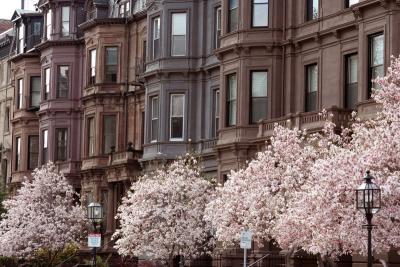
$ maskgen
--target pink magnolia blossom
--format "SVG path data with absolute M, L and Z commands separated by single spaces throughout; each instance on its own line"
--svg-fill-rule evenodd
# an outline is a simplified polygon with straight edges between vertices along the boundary
M 83 232 L 86 226 L 86 216 L 84 211 L 79 204 L 74 204 L 74 199 L 75 193 L 73 187 L 69 184 L 64 175 L 56 172 L 55 167 L 51 162 L 41 168 L 34 171 L 32 181 L 26 181 L 22 183 L 22 187 L 18 190 L 17 194 L 4 202 L 4 206 L 7 211 L 2 217 L 0 223 L 0 255 L 9 257 L 28 258 L 34 257 L 41 250 L 49 251 L 52 253 L 57 253 L 64 249 L 67 245 L 77 243 L 80 239 Z
M 160 260 L 171 264 L 174 257 L 180 255 L 189 258 L 195 257 L 208 250 L 213 241 L 210 237 L 211 233 L 211 224 L 203 219 L 204 210 L 207 202 L 213 198 L 213 185 L 201 176 L 201 171 L 195 158 L 188 155 L 188 157 L 176 160 L 169 166 L 164 169 L 159 169 L 153 174 L 145 175 L 132 185 L 131 189 L 119 208 L 117 217 L 120 221 L 120 227 L 114 235 L 116 242 L 115 246 L 120 254 L 144 257 L 154 260 Z

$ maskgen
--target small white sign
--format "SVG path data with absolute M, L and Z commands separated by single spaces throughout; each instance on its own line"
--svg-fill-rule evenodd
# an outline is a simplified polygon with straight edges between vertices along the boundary
M 243 249 L 251 249 L 252 233 L 249 231 L 243 231 L 241 232 L 240 243 L 240 247 Z
M 94 233 L 90 233 L 92 234 L 89 234 L 88 239 L 88 247 L 93 248 L 97 248 L 101 247 L 101 234 Z

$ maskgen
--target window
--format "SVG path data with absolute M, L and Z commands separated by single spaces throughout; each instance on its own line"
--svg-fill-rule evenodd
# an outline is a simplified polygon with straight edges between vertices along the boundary
M 40 36 L 41 32 L 41 22 L 37 21 L 35 22 L 33 22 L 33 35 L 36 36 Z
M 185 98 L 183 94 L 172 94 L 171 96 L 170 107 L 170 140 L 175 141 L 182 141 L 183 139 L 184 121 L 184 106 Z
M 40 103 L 40 95 L 41 81 L 41 77 L 39 76 L 32 76 L 30 80 L 30 107 L 39 107 Z
M 317 64 L 313 64 L 306 66 L 306 87 L 305 112 L 315 111 L 317 107 L 317 101 L 318 81 L 318 69 Z
M 150 101 L 151 109 L 151 119 L 150 138 L 152 142 L 157 141 L 158 139 L 158 129 L 159 111 L 159 106 L 158 97 L 156 96 L 152 97 L 151 97 Z
M 173 13 L 172 16 L 172 34 L 171 55 L 174 56 L 185 56 L 186 54 L 186 21 L 187 23 L 186 13 Z
M 355 4 L 356 4 L 360 1 L 358 0 L 345 0 L 345 8 L 348 8 Z
M 94 117 L 91 117 L 87 119 L 87 154 L 89 157 L 94 155 L 95 143 L 95 130 Z
M 49 9 L 46 15 L 46 36 L 47 40 L 50 40 L 51 39 L 52 31 L 52 11 L 50 10 Z
M 58 128 L 60 129 L 56 129 L 56 161 L 66 161 L 67 159 L 67 129 L 65 128 Z
M 15 171 L 19 171 L 20 169 L 20 161 L 21 145 L 21 139 L 20 137 L 16 137 L 15 142 Z
M 154 59 L 158 59 L 160 56 L 160 17 L 157 17 L 153 19 L 153 24 L 152 22 L 153 27 L 152 32 L 153 37 L 152 40 L 153 40 L 152 45 L 153 46 L 152 53 L 152 58 Z
M 345 108 L 348 109 L 354 109 L 356 105 L 358 96 L 358 80 L 357 76 L 358 66 L 358 55 L 356 54 L 352 54 L 347 56 L 346 55 L 345 62 L 346 66 L 345 89 Z
M 9 132 L 10 128 L 9 125 L 10 127 L 10 109 L 11 108 L 7 107 L 5 109 L 4 125 L 4 132 Z
M 119 11 L 119 17 L 125 17 L 129 15 L 130 11 L 130 4 L 128 0 L 127 2 L 121 3 L 120 2 Z
M 70 7 L 68 6 L 63 6 L 61 12 L 62 10 L 62 21 L 61 25 L 62 27 L 61 31 L 63 37 L 71 35 L 70 34 Z
M 23 101 L 22 103 L 23 99 L 23 79 L 18 79 L 17 86 L 17 90 L 18 88 L 17 94 L 16 105 L 17 109 L 22 109 Z
M 213 137 L 217 137 L 218 136 L 219 124 L 219 117 L 220 119 L 219 113 L 220 107 L 219 109 L 220 97 L 220 90 L 214 90 L 213 93 L 213 128 L 212 126 L 213 132 Z
M 112 146 L 115 150 L 116 142 L 116 116 L 114 115 L 105 115 L 103 118 L 103 154 L 109 154 L 111 151 Z
M 219 48 L 220 46 L 221 28 L 222 23 L 221 22 L 221 7 L 219 7 L 215 9 L 215 43 L 214 48 Z
M 89 73 L 89 84 L 91 84 L 92 85 L 96 83 L 96 49 L 93 49 L 89 51 L 89 58 L 90 62 Z
M 42 164 L 43 164 L 47 163 L 49 159 L 48 150 L 48 130 L 43 130 L 42 133 Z
M 31 170 L 35 169 L 38 165 L 39 146 L 39 137 L 37 136 L 29 136 L 28 139 L 28 169 Z
M 251 123 L 257 123 L 261 119 L 267 119 L 268 95 L 268 83 L 267 85 L 268 71 L 253 71 L 251 74 Z
M 236 119 L 237 99 L 237 79 L 236 74 L 231 74 L 227 76 L 227 96 L 226 94 L 227 100 L 227 126 L 232 126 L 236 125 Z
M 50 99 L 49 98 L 50 90 L 50 68 L 46 68 L 44 71 L 44 95 L 43 99 L 46 100 Z
M 378 89 L 377 83 L 371 81 L 379 77 L 384 77 L 384 35 L 381 33 L 370 36 L 369 39 L 369 71 L 368 75 L 369 80 L 368 97 L 370 97 L 372 92 L 372 88 Z
M 106 47 L 106 51 L 105 68 L 105 81 L 108 82 L 113 82 L 113 83 L 117 82 L 117 72 L 118 52 L 118 48 L 116 47 Z
M 58 66 L 58 79 L 57 94 L 57 98 L 67 98 L 69 93 L 69 66 Z
M 267 0 L 252 0 L 252 26 L 255 27 L 266 27 L 268 26 L 269 12 L 269 1 Z
M 18 53 L 24 53 L 25 43 L 24 34 L 25 36 L 25 28 L 23 23 L 21 22 L 20 26 L 18 28 Z
M 319 17 L 319 0 L 306 0 L 307 2 L 307 17 L 306 15 L 307 20 L 311 20 L 316 19 Z
M 232 32 L 237 30 L 238 28 L 238 16 L 239 0 L 229 0 L 228 20 L 228 32 Z

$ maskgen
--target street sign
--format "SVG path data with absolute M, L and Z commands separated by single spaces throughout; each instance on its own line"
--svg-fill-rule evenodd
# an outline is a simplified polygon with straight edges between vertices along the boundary
M 241 232 L 240 241 L 240 248 L 245 249 L 251 249 L 252 233 L 249 231 L 243 231 Z
M 101 247 L 101 234 L 94 233 L 90 233 L 88 237 L 88 247 L 93 248 L 97 248 Z

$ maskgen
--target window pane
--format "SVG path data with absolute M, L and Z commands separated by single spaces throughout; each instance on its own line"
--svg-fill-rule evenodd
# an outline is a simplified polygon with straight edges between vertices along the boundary
M 70 27 L 70 7 L 62 7 L 62 34 L 63 36 L 67 36 L 69 35 Z
M 172 41 L 172 55 L 175 56 L 182 56 L 186 55 L 186 36 L 182 35 L 184 36 L 173 36 Z
M 69 67 L 67 66 L 59 66 L 58 71 L 58 83 L 57 98 L 66 98 L 68 97 L 69 87 Z
M 42 164 L 47 163 L 48 161 L 48 130 L 44 130 L 42 133 Z
M 186 13 L 173 13 L 172 16 L 172 35 L 186 35 Z
M 215 90 L 214 93 L 214 104 L 213 115 L 214 119 L 213 132 L 213 136 L 216 138 L 219 127 L 219 110 L 220 92 L 219 90 Z
M 236 100 L 237 90 L 237 85 L 236 76 L 234 73 L 233 75 L 229 75 L 228 80 L 228 85 L 229 91 L 228 89 L 229 95 L 228 93 L 229 100 Z
M 318 18 L 319 14 L 319 0 L 313 0 L 313 19 L 314 19 Z
M 318 68 L 316 64 L 307 67 L 307 88 L 308 86 L 307 91 L 310 92 L 316 92 L 318 88 Z
M 46 15 L 46 37 L 47 39 L 51 39 L 52 29 L 52 12 L 53 11 L 49 10 Z
M 28 143 L 28 149 L 29 153 L 28 158 L 28 166 L 29 170 L 31 170 L 35 169 L 38 165 L 39 144 L 39 137 L 37 136 L 29 136 Z
M 183 137 L 183 129 L 184 107 L 184 95 L 171 95 L 171 115 L 170 113 L 171 119 L 171 139 L 182 139 Z
M 267 95 L 267 72 L 261 71 L 255 71 L 253 72 L 252 73 L 252 97 L 266 97 Z
M 116 47 L 107 47 L 106 50 L 106 59 L 105 74 L 105 78 L 107 82 L 116 82 L 117 80 L 117 73 L 118 53 L 118 48 Z
M 95 137 L 94 132 L 95 134 L 94 118 L 89 118 L 87 122 L 88 136 L 88 156 L 93 156 L 94 154 Z
M 107 115 L 103 117 L 103 154 L 107 154 L 111 152 L 111 147 L 115 147 L 116 145 L 116 116 L 114 115 Z
M 268 1 L 266 0 L 253 0 L 253 7 L 252 20 L 253 26 L 257 27 L 264 26 L 268 26 L 268 16 L 269 18 Z
M 238 8 L 236 8 L 229 11 L 229 32 L 231 32 L 237 30 L 238 26 Z
M 382 33 L 381 35 L 375 36 L 372 39 L 372 64 L 373 66 L 382 65 L 384 61 L 384 39 Z
M 356 55 L 351 55 L 353 56 L 349 56 L 347 62 L 348 74 L 347 83 L 353 83 L 357 82 L 357 76 L 358 56 Z
M 10 120 L 10 109 L 8 106 L 5 110 L 4 125 L 4 132 L 9 132 Z
M 172 116 L 183 116 L 183 112 L 184 106 L 183 108 L 184 102 L 184 96 L 182 95 L 171 95 L 172 99 L 171 103 L 172 105 L 171 110 L 172 108 Z
M 267 112 L 268 98 L 266 97 L 255 97 L 253 98 L 252 99 L 252 104 L 251 102 L 252 108 L 252 123 L 256 123 L 261 119 L 266 119 L 267 117 Z
M 151 132 L 150 137 L 151 141 L 156 141 L 158 138 L 158 122 L 159 114 L 158 97 L 152 97 L 151 100 Z
M 346 74 L 346 78 L 345 99 L 345 108 L 350 109 L 354 109 L 356 105 L 358 96 L 358 88 L 357 78 L 358 60 L 358 56 L 356 55 L 351 55 L 346 57 L 347 64 L 346 69 L 347 67 Z
M 220 46 L 221 27 L 221 9 L 222 8 L 218 7 L 215 12 L 216 12 L 215 15 L 215 48 L 219 48 Z
M 91 49 L 89 55 L 90 53 L 90 57 L 89 78 L 89 84 L 95 84 L 96 82 L 96 49 Z
M 17 137 L 16 140 L 15 157 L 15 170 L 18 171 L 20 166 L 20 159 L 21 145 L 21 141 L 20 137 Z
M 23 79 L 19 79 L 18 82 L 18 87 L 17 104 L 16 102 L 17 106 L 17 109 L 22 109 L 23 101 L 22 103 L 23 99 Z
M 56 132 L 56 137 L 57 151 L 56 156 L 57 156 L 56 160 L 61 161 L 65 161 L 67 158 L 67 129 L 57 129 Z
M 31 77 L 31 93 L 30 102 L 31 100 L 30 106 L 33 107 L 38 107 L 40 104 L 40 95 L 41 81 L 41 77 L 39 76 L 37 77 Z
M 182 139 L 183 137 L 183 117 L 172 117 L 171 120 L 171 139 Z
M 236 125 L 236 105 L 237 89 L 237 85 L 236 74 L 232 74 L 228 76 L 227 100 L 227 117 L 228 115 L 227 122 L 228 126 L 231 126 Z

